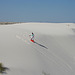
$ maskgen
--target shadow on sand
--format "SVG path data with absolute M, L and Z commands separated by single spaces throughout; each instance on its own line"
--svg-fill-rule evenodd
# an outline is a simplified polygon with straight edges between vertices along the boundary
M 47 47 L 43 45 L 38 43 L 35 41 L 34 43 L 44 48 L 49 49 Z

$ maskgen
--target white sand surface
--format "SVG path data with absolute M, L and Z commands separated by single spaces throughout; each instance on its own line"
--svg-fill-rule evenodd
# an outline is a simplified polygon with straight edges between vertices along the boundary
M 23 24 L 6 25 L 0 25 L 0 62 L 1 62 L 7 67 L 11 70 L 7 71 L 7 75 L 75 75 L 75 24 L 71 23 L 21 23 Z M 30 40 L 29 34 L 33 33 L 32 32 L 35 34 L 35 43 L 32 43 Z

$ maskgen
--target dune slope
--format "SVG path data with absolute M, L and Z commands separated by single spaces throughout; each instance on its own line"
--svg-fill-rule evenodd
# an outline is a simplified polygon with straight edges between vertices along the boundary
M 39 75 L 75 75 L 75 43 L 75 24 L 71 23 L 21 23 L 23 24 L 6 25 L 1 25 L 0 28 L 0 63 L 1 61 L 4 65 L 10 69 L 11 70 L 7 71 L 7 75 Z M 32 43 L 30 40 L 29 34 L 33 33 L 32 32 L 35 34 L 35 43 Z

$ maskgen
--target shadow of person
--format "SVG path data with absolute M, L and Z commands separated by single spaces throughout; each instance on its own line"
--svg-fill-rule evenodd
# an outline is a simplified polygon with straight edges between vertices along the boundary
M 34 42 L 34 43 L 44 48 L 49 49 L 47 47 L 35 41 Z

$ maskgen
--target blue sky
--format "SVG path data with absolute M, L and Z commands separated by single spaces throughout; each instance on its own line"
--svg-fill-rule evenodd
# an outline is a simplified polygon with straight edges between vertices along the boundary
M 35 22 L 75 22 L 75 0 L 0 0 L 0 22 L 32 22 L 30 21 Z

